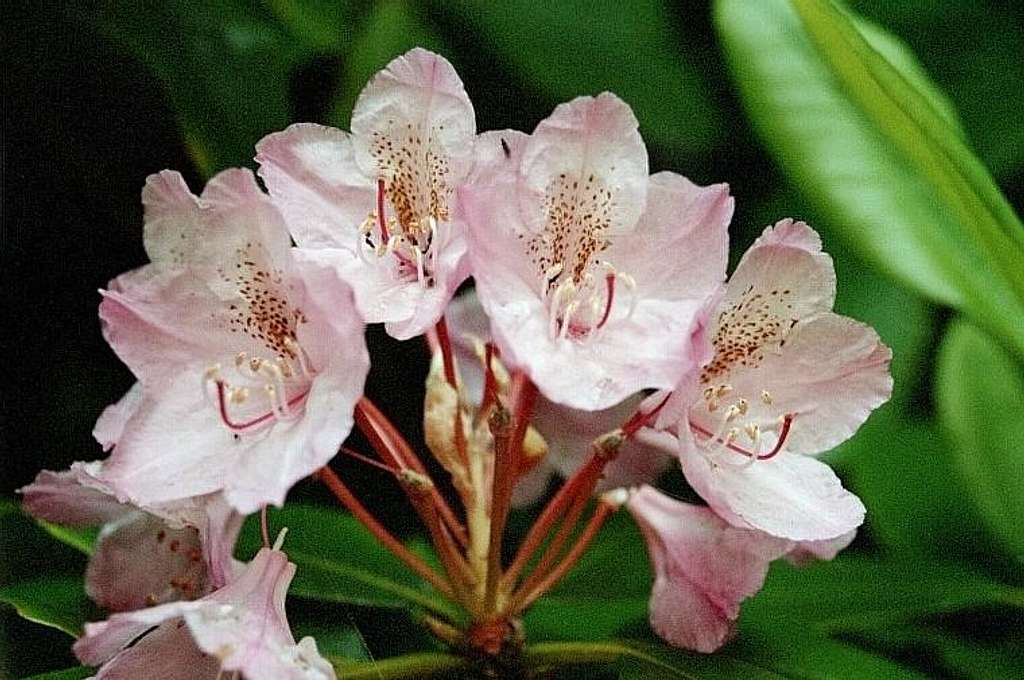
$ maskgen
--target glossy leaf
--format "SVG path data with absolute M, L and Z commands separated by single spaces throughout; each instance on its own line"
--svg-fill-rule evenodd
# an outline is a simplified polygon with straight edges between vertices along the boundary
M 1024 262 L 1016 238 L 992 224 L 977 226 L 944 201 L 943 187 L 936 186 L 928 168 L 922 170 L 920 158 L 907 156 L 902 146 L 889 137 L 891 128 L 874 121 L 833 70 L 833 65 L 810 38 L 796 13 L 782 0 L 749 3 L 738 0 L 722 0 L 716 4 L 716 24 L 724 43 L 731 68 L 753 123 L 790 179 L 848 238 L 861 255 L 931 299 L 960 307 L 1009 339 L 1024 353 L 1024 330 L 1012 320 L 1024 314 L 1018 283 L 1005 275 L 1014 261 Z M 903 48 L 897 72 L 880 54 L 894 54 L 900 45 L 893 38 L 879 39 L 881 29 L 869 28 L 863 34 L 847 22 L 855 38 L 913 93 L 915 106 L 928 112 L 936 126 L 941 126 L 944 138 L 961 140 L 961 134 L 940 102 L 945 100 L 913 65 L 915 59 Z M 987 190 L 985 201 L 973 190 L 967 191 L 974 206 L 998 203 Z M 939 150 L 922 142 L 917 148 L 921 153 L 938 154 Z M 865 38 L 880 46 L 879 52 L 867 46 Z M 847 61 L 859 58 L 859 54 L 846 54 Z
M 643 0 L 625 3 L 608 0 L 585 2 L 556 2 L 460 0 L 443 5 L 458 10 L 461 19 L 485 38 L 489 46 L 521 73 L 524 81 L 538 88 L 554 102 L 566 101 L 583 94 L 596 94 L 605 90 L 614 92 L 634 107 L 646 141 L 684 152 L 706 151 L 721 135 L 720 116 L 710 96 L 693 45 L 682 45 L 671 27 L 673 20 L 668 4 L 657 0 Z
M 57 629 L 71 636 L 76 637 L 81 634 L 89 606 L 81 578 L 57 576 L 45 576 L 34 580 L 7 585 L 0 588 L 0 602 L 14 607 L 20 616 L 28 620 Z
M 968 323 L 958 322 L 950 328 L 943 342 L 940 356 L 937 393 L 942 422 L 955 445 L 951 453 L 968 495 L 987 526 L 1019 560 L 1024 561 L 1024 451 L 1020 443 L 1020 435 L 1024 428 L 1024 368 L 992 339 Z
M 782 637 L 785 631 L 814 629 L 827 633 L 873 625 L 902 622 L 941 612 L 951 612 L 987 604 L 1004 604 L 1024 608 L 1024 589 L 1002 584 L 976 571 L 937 560 L 911 559 L 887 559 L 850 555 L 843 555 L 831 562 L 819 562 L 803 568 L 796 568 L 779 561 L 772 566 L 763 590 L 744 605 L 741 620 L 745 625 L 767 630 L 776 629 Z
M 294 596 L 333 602 L 394 608 L 414 607 L 429 610 L 450 618 L 458 618 L 460 614 L 457 608 L 432 590 L 391 554 L 354 518 L 340 510 L 288 504 L 283 510 L 271 512 L 271 524 L 276 527 L 287 527 L 289 532 L 283 549 L 298 567 L 290 592 Z M 257 551 L 260 544 L 258 527 L 253 517 L 241 538 L 237 555 L 246 560 Z

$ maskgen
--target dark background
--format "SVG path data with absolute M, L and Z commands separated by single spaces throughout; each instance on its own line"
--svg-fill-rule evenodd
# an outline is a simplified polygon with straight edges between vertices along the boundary
M 0 426 L 0 493 L 10 495 L 42 469 L 62 469 L 72 461 L 102 456 L 89 433 L 98 414 L 128 388 L 133 379 L 100 338 L 96 290 L 117 274 L 144 263 L 139 192 L 147 175 L 164 168 L 179 169 L 197 192 L 204 177 L 183 137 L 172 100 L 151 69 L 114 37 L 100 18 L 110 6 L 81 3 L 70 9 L 51 3 L 8 1 L 3 6 L 2 266 L 2 420 Z M 990 51 L 965 44 L 961 31 L 977 36 L 955 3 L 875 1 L 853 3 L 909 42 L 925 65 L 959 108 L 967 131 L 1018 212 L 1024 200 L 1024 146 L 1020 141 L 1021 111 L 1001 88 L 1020 86 L 1023 57 L 1007 29 L 1024 30 L 1024 2 L 980 2 L 970 13 L 1003 28 Z M 732 232 L 734 257 L 773 216 L 815 217 L 759 145 L 744 116 L 718 48 L 706 3 L 688 2 L 674 6 L 670 21 L 679 46 L 699 68 L 713 111 L 713 128 L 698 145 L 651 145 L 651 168 L 681 171 L 700 184 L 728 180 L 738 201 Z M 456 66 L 476 107 L 480 130 L 508 127 L 530 130 L 558 101 L 541 90 L 454 9 L 439 3 L 410 5 L 415 20 L 444 45 L 444 53 Z M 371 328 L 372 372 L 367 392 L 417 441 L 425 352 L 418 341 L 400 345 Z M 346 82 L 351 60 L 372 58 L 326 50 L 299 60 L 288 75 L 287 121 L 347 121 L 333 111 L 338 101 L 352 101 L 360 86 Z M 65 638 L 22 622 L 3 610 L 0 622 L 6 628 L 13 671 L 29 672 L 71 664 Z M 16 555 L 17 541 L 8 535 L 2 542 L 8 569 L 49 568 L 56 562 L 72 563 L 79 558 L 56 549 L 49 555 Z M 343 462 L 364 496 L 395 501 L 399 495 L 376 485 L 374 476 Z M 928 378 L 922 378 L 917 407 L 930 410 Z M 842 242 L 827 241 L 828 249 L 842 259 L 845 251 Z M 298 493 L 319 498 L 319 491 L 303 484 Z M 240 119 L 239 135 L 253 128 Z M 403 514 L 390 519 L 402 527 Z

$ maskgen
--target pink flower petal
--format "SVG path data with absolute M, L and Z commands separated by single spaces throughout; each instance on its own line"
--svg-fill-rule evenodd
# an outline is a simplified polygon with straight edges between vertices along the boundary
M 121 503 L 109 493 L 101 489 L 82 484 L 82 473 L 78 470 L 72 469 L 62 472 L 40 471 L 32 483 L 18 490 L 24 497 L 22 505 L 25 512 L 40 519 L 69 526 L 96 526 L 117 520 L 131 512 L 131 508 Z
M 343 131 L 321 125 L 301 123 L 263 138 L 256 146 L 260 177 L 264 180 L 275 205 L 281 212 L 297 244 L 303 248 L 326 248 L 343 250 L 338 256 L 347 255 L 354 258 L 360 225 L 375 208 L 376 188 L 372 176 L 368 176 L 356 165 L 351 137 Z
M 650 602 L 650 618 L 652 627 L 658 635 L 673 645 L 707 653 L 716 650 L 732 636 L 742 601 L 755 593 L 762 587 L 770 562 L 786 553 L 792 543 L 760 533 L 732 527 L 709 509 L 678 502 L 646 485 L 631 493 L 627 506 L 643 532 L 656 576 Z
M 856 536 L 856 530 L 853 530 L 834 539 L 817 541 L 807 541 L 796 543 L 794 547 L 785 557 L 787 561 L 797 566 L 803 566 L 817 560 L 831 561 L 842 550 L 849 546 Z
M 386 139 L 397 154 L 407 148 L 412 154 L 429 153 L 446 164 L 446 169 L 430 168 L 427 172 L 443 172 L 436 179 L 450 187 L 457 186 L 466 176 L 472 164 L 475 113 L 461 81 L 451 64 L 441 56 L 416 47 L 391 62 L 371 80 L 361 93 L 354 107 L 351 124 L 357 160 L 367 175 L 374 177 L 391 167 L 388 153 L 375 150 L 375 140 Z
M 565 199 L 567 210 L 603 216 L 609 222 L 609 234 L 628 233 L 634 229 L 646 203 L 648 167 L 647 152 L 638 131 L 638 123 L 630 107 L 613 94 L 605 92 L 595 97 L 580 97 L 556 107 L 552 114 L 535 128 L 523 152 L 520 171 L 524 190 L 520 195 L 520 206 L 527 228 L 535 234 L 543 231 L 548 220 L 547 201 Z M 607 199 L 612 204 L 606 211 L 601 207 Z
M 774 458 L 746 465 L 747 457 L 722 448 L 712 452 L 702 452 L 691 442 L 684 441 L 679 452 L 682 469 L 689 483 L 720 516 L 736 526 L 756 529 L 772 535 L 798 541 L 809 541 L 833 539 L 862 525 L 865 512 L 864 506 L 857 497 L 843 488 L 838 478 L 826 464 L 809 457 L 783 452 Z
M 128 419 L 134 415 L 142 398 L 142 384 L 137 381 L 119 401 L 107 407 L 100 416 L 93 429 L 93 436 L 101 445 L 104 451 L 109 451 L 121 436 Z
M 119 494 L 143 508 L 221 491 L 239 512 L 253 512 L 265 503 L 281 504 L 290 486 L 328 461 L 351 430 L 353 405 L 360 396 L 369 361 L 362 335 L 364 326 L 354 308 L 349 289 L 329 267 L 294 261 L 282 220 L 247 170 L 223 172 L 210 181 L 200 200 L 203 237 L 201 252 L 190 252 L 182 265 L 148 277 L 121 277 L 106 294 L 100 310 L 107 339 L 142 382 L 142 396 L 133 417 L 128 420 L 101 478 Z
M 247 680 L 308 679 L 334 679 L 333 669 L 317 654 L 314 644 L 306 641 L 296 646 L 286 618 L 284 603 L 287 589 L 296 569 L 281 552 L 263 548 L 235 581 L 200 600 L 175 603 L 114 615 L 108 621 L 86 625 L 86 635 L 75 644 L 75 654 L 85 663 L 96 665 L 106 662 L 98 677 L 128 677 L 128 673 L 149 663 L 151 668 L 167 668 L 174 678 L 181 663 L 194 663 L 194 677 L 214 679 L 223 671 L 240 671 Z M 159 626 L 130 645 L 136 638 L 154 626 Z M 187 637 L 181 634 L 182 629 L 191 634 Z
M 86 574 L 86 592 L 98 605 L 110 611 L 128 611 L 171 601 L 196 599 L 207 592 L 207 574 L 199 531 L 195 527 L 170 528 L 164 520 L 137 510 L 104 527 L 89 562 Z
M 766 353 L 763 361 L 755 370 L 734 372 L 729 380 L 736 395 L 750 395 L 746 422 L 759 423 L 763 431 L 776 428 L 780 414 L 792 414 L 794 418 L 786 442 L 786 449 L 792 453 L 815 454 L 829 450 L 851 437 L 874 409 L 889 400 L 893 384 L 889 369 L 891 351 L 882 343 L 874 329 L 853 320 L 829 312 L 794 324 L 781 351 Z M 716 425 L 704 408 L 696 408 L 692 417 L 708 430 Z M 771 395 L 770 405 L 755 397 L 766 389 Z

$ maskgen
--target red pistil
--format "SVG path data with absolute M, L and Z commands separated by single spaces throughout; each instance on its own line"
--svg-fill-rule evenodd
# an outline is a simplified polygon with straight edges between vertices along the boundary
M 715 441 L 722 444 L 733 451 L 757 460 L 767 460 L 772 458 L 780 453 L 788 437 L 794 416 L 793 414 L 788 414 L 784 416 L 782 425 L 779 431 L 778 438 L 776 443 L 772 450 L 764 454 L 758 454 L 720 438 Z M 699 425 L 690 422 L 690 429 L 696 433 L 710 439 L 714 434 Z
M 273 420 L 278 416 L 273 412 L 267 413 L 245 422 L 239 423 L 232 421 L 228 413 L 226 391 L 226 384 L 222 381 L 218 380 L 216 383 L 217 387 L 217 394 L 220 417 L 227 428 L 236 433 L 243 433 Z M 287 406 L 292 407 L 302 402 L 308 394 L 308 390 L 306 390 L 288 400 Z
M 376 197 L 378 224 L 379 226 L 382 244 L 386 244 L 389 240 L 390 236 L 386 224 L 384 212 L 385 180 L 381 179 L 377 179 L 377 192 Z
M 614 299 L 615 285 L 616 278 L 614 274 L 608 274 L 605 279 L 607 291 L 606 300 L 606 305 L 601 319 L 595 327 L 599 329 L 605 325 L 609 318 L 612 308 Z
M 638 411 L 632 415 L 628 421 L 621 428 L 624 437 L 628 438 L 633 436 L 641 429 L 650 423 L 665 406 L 672 393 L 667 393 L 663 399 L 652 409 L 646 412 Z

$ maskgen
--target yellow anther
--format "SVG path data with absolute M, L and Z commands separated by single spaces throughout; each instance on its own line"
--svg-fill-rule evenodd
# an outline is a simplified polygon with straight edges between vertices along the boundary
M 760 435 L 760 431 L 759 426 L 755 423 L 750 423 L 744 427 L 744 431 L 750 440 L 755 443 L 759 440 Z
M 773 402 L 773 398 L 770 392 L 766 390 L 761 390 L 761 401 L 767 405 L 771 405 Z

